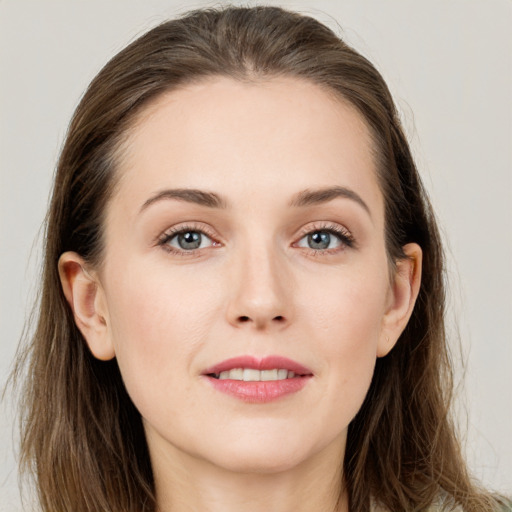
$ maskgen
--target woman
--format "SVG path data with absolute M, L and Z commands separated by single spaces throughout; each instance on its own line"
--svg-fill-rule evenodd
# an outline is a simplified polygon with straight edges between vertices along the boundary
M 76 111 L 61 155 L 48 218 L 44 277 L 38 325 L 30 348 L 22 451 L 24 464 L 35 470 L 42 510 L 96 511 L 269 510 L 367 511 L 371 505 L 388 511 L 429 509 L 497 510 L 497 501 L 475 488 L 468 476 L 449 418 L 450 372 L 444 329 L 443 257 L 438 232 L 387 87 L 374 67 L 318 22 L 277 8 L 203 10 L 157 27 L 118 54 L 95 78 Z

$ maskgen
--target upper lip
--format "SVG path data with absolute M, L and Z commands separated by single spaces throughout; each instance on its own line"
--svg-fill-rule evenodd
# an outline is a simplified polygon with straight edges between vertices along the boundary
M 308 375 L 312 374 L 311 370 L 295 361 L 285 357 L 274 355 L 261 358 L 253 356 L 245 355 L 228 359 L 206 369 L 203 373 L 204 375 L 213 374 L 218 374 L 222 372 L 237 368 L 244 368 L 261 370 L 282 369 L 286 369 L 300 375 Z

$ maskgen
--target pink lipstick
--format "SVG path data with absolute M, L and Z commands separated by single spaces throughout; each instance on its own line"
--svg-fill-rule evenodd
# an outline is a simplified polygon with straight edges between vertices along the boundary
M 273 401 L 290 394 L 300 391 L 308 382 L 313 375 L 309 369 L 290 359 L 279 356 L 269 356 L 261 359 L 251 356 L 242 356 L 226 360 L 204 371 L 203 375 L 214 388 L 222 392 L 247 402 L 262 403 Z

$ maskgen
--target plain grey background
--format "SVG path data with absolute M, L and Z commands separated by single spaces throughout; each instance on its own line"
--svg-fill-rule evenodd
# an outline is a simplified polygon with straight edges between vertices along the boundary
M 465 363 L 465 386 L 460 388 L 457 406 L 466 435 L 466 447 L 472 471 L 489 487 L 512 494 L 512 106 L 512 2 L 508 0 L 303 0 L 264 3 L 284 6 L 312 15 L 328 24 L 374 63 L 387 80 L 401 112 L 421 172 L 436 208 L 447 245 L 450 286 L 450 332 L 462 340 Z M 159 22 L 194 8 L 223 3 L 162 0 L 0 0 L 0 386 L 5 382 L 37 285 L 41 240 L 35 241 L 45 213 L 54 167 L 70 116 L 87 84 L 106 61 L 130 41 Z M 21 509 L 17 486 L 11 403 L 16 399 L 9 395 L 0 408 L 0 510 L 13 512 Z M 247 6 L 264 2 L 244 2 Z

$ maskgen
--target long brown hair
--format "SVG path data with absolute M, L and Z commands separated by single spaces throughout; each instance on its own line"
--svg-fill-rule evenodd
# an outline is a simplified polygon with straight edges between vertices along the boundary
M 199 10 L 157 26 L 124 49 L 107 64 L 89 86 L 72 119 L 58 165 L 46 226 L 45 258 L 37 324 L 31 342 L 19 360 L 16 375 L 26 378 L 22 404 L 21 465 L 34 473 L 43 511 L 156 511 L 152 472 L 141 419 L 125 390 L 116 361 L 98 361 L 90 354 L 61 290 L 57 266 L 59 256 L 67 250 L 78 252 L 91 266 L 102 263 L 104 209 L 115 187 L 116 169 L 124 138 L 138 113 L 161 94 L 186 83 L 221 74 L 237 80 L 255 80 L 285 75 L 301 78 L 321 86 L 350 102 L 361 114 L 372 131 L 378 163 L 378 175 L 385 202 L 387 250 L 391 264 L 403 256 L 402 246 L 415 241 L 423 250 L 423 282 L 411 320 L 392 352 L 377 362 L 372 384 L 360 411 L 350 425 L 343 468 L 352 512 L 367 511 L 372 498 L 391 511 L 418 511 L 442 500 L 447 508 L 458 504 L 468 511 L 495 511 L 492 498 L 477 490 L 469 479 L 449 415 L 452 381 L 444 324 L 443 254 L 434 216 L 416 169 L 388 88 L 374 66 L 318 21 L 274 7 L 234 8 Z

